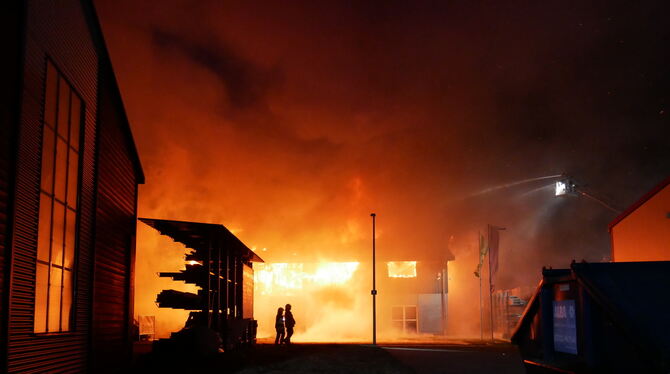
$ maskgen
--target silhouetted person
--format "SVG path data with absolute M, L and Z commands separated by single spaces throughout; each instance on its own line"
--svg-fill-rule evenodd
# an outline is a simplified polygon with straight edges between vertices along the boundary
M 284 309 L 280 307 L 277 312 L 275 326 L 277 334 L 275 340 L 275 344 L 279 344 L 283 343 L 285 335 L 285 330 L 284 317 L 283 313 Z
M 285 309 L 284 318 L 286 330 L 286 337 L 284 340 L 285 344 L 291 344 L 290 339 L 293 334 L 294 331 L 295 321 L 292 314 L 291 310 L 291 306 L 290 304 L 286 304 Z

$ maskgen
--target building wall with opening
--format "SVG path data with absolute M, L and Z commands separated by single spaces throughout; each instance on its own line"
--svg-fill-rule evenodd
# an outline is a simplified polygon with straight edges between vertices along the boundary
M 68 0 L 61 3 L 25 2 L 25 11 L 23 68 L 17 156 L 11 274 L 11 291 L 8 308 L 7 357 L 7 368 L 9 372 L 27 371 L 86 370 L 90 319 L 91 257 L 93 236 L 97 87 L 98 55 L 89 31 L 84 8 L 78 0 Z M 79 207 L 75 286 L 73 305 L 74 313 L 71 331 L 55 334 L 36 334 L 34 330 L 36 285 L 36 265 L 42 160 L 43 126 L 47 61 L 52 61 L 64 78 L 80 96 L 84 105 L 79 192 Z

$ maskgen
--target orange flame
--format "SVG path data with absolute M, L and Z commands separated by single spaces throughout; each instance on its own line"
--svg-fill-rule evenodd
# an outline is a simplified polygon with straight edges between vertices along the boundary
M 392 278 L 414 278 L 417 276 L 416 269 L 416 261 L 397 261 L 393 262 L 388 262 L 387 265 L 388 272 L 388 276 Z
M 259 322 L 258 334 L 260 338 L 274 336 L 274 318 L 277 308 L 289 303 L 293 305 L 293 313 L 297 321 L 295 341 L 339 341 L 354 340 L 359 341 L 368 329 L 369 322 L 360 316 L 369 309 L 367 292 L 363 291 L 359 276 L 360 262 L 319 262 L 317 263 L 266 263 L 254 264 L 255 280 L 254 316 Z
M 292 295 L 294 290 L 300 290 L 304 288 L 306 283 L 313 285 L 342 285 L 349 281 L 359 266 L 359 262 L 324 262 L 315 265 L 299 263 L 260 263 L 255 265 L 255 282 L 257 291 L 260 295 L 279 294 Z

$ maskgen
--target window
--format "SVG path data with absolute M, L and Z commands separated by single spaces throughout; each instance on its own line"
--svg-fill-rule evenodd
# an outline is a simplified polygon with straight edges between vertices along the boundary
M 392 311 L 391 315 L 392 321 L 392 326 L 404 334 L 413 334 L 417 333 L 418 324 L 417 321 L 417 309 L 416 305 L 399 305 L 397 306 L 392 306 Z
M 70 331 L 71 327 L 75 255 L 77 230 L 80 153 L 80 144 L 81 122 L 83 110 L 81 100 L 77 94 L 58 72 L 51 62 L 47 62 L 43 131 L 38 233 L 36 269 L 34 332 L 38 333 Z
M 388 276 L 392 278 L 415 278 L 417 274 L 416 271 L 416 261 L 396 261 L 392 262 L 387 262 Z

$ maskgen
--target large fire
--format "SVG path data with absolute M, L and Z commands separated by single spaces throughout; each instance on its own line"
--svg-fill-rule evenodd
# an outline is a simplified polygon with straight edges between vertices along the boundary
M 297 321 L 295 341 L 342 341 L 363 340 L 369 333 L 369 294 L 363 288 L 362 281 L 368 279 L 360 272 L 360 262 L 319 262 L 315 263 L 262 263 L 254 265 L 255 291 L 254 314 L 259 323 L 259 338 L 274 336 L 274 317 L 277 309 L 288 303 L 293 304 L 293 312 Z
M 372 283 L 371 262 L 337 262 L 322 260 L 295 262 L 279 261 L 274 263 L 269 255 L 268 263 L 254 263 L 254 317 L 258 322 L 258 339 L 275 337 L 274 325 L 277 309 L 291 303 L 297 323 L 293 339 L 296 343 L 305 342 L 370 342 L 372 329 L 372 298 L 370 294 Z M 405 339 L 434 339 L 420 329 L 429 317 L 422 310 L 416 295 L 408 295 L 412 287 L 422 284 L 424 292 L 439 292 L 442 288 L 435 288 L 436 276 L 426 271 L 427 263 L 418 261 L 377 261 L 377 336 L 379 341 L 395 341 Z M 156 338 L 166 338 L 183 327 L 189 311 L 157 307 L 154 301 L 158 293 L 166 289 L 197 293 L 197 286 L 158 277 L 157 271 L 177 271 L 186 267 L 203 265 L 187 257 L 190 250 L 144 226 L 138 226 L 142 238 L 138 253 L 138 269 L 136 307 L 137 318 L 144 316 L 155 318 Z M 478 279 L 471 275 L 477 259 L 477 250 L 464 251 L 464 266 L 450 262 L 449 279 L 449 294 L 443 301 L 449 307 L 447 323 L 448 334 L 458 337 L 480 336 L 478 304 L 464 302 L 478 296 Z M 439 295 L 432 299 L 430 308 L 436 310 L 440 308 Z M 402 322 L 392 314 L 403 309 Z M 413 309 L 418 317 L 410 318 Z
M 316 285 L 326 286 L 331 285 L 343 285 L 349 281 L 359 266 L 359 262 L 324 262 L 316 264 L 290 263 L 261 263 L 255 264 L 255 285 L 257 294 L 261 295 L 282 294 L 287 296 L 291 296 L 295 294 L 295 290 L 301 290 L 305 287 Z

